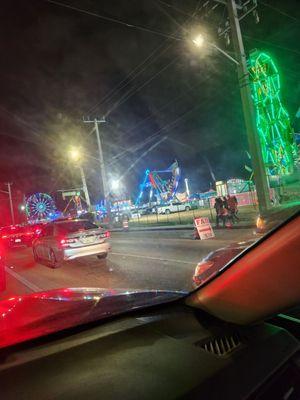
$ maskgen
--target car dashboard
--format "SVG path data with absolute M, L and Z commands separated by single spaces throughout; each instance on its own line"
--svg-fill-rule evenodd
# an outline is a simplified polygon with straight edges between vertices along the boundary
M 284 329 L 265 323 L 244 327 L 223 322 L 201 311 L 193 309 L 178 301 L 171 304 L 153 307 L 144 311 L 132 312 L 123 316 L 76 328 L 1 350 L 0 378 L 1 396 L 4 400 L 53 399 L 59 400 L 66 399 L 176 399 L 180 398 L 195 399 L 285 399 L 292 400 L 300 398 L 299 345 L 298 341 Z

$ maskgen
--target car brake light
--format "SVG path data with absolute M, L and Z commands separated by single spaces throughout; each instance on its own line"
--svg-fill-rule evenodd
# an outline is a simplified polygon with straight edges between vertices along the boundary
M 105 237 L 108 238 L 110 238 L 110 232 L 108 231 L 105 232 Z
M 2 239 L 4 239 L 8 237 L 7 235 L 2 235 Z

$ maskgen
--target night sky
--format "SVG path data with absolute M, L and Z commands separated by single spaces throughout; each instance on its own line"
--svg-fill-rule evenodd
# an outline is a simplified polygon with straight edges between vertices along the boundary
M 66 153 L 70 144 L 83 146 L 87 154 L 97 157 L 95 135 L 90 133 L 92 126 L 82 123 L 82 117 L 106 116 L 106 124 L 101 125 L 106 163 L 110 164 L 116 155 L 128 148 L 133 149 L 107 169 L 111 178 L 121 176 L 139 156 L 164 136 L 169 137 L 138 162 L 122 180 L 127 192 L 135 194 L 145 168 L 164 169 L 176 158 L 182 167 L 183 177 L 189 177 L 192 191 L 209 189 L 211 180 L 207 160 L 217 179 L 248 176 L 243 166 L 249 163 L 246 154 L 247 145 L 235 65 L 223 56 L 209 49 L 199 50 L 190 45 L 190 37 L 201 25 L 218 45 L 233 55 L 231 44 L 227 48 L 223 38 L 217 39 L 217 28 L 226 22 L 226 11 L 221 4 L 210 17 L 204 17 L 203 1 L 193 0 L 138 0 L 60 0 L 65 4 L 165 34 L 165 36 L 112 22 L 42 0 L 1 0 L 0 39 L 1 43 L 0 142 L 0 182 L 13 181 L 15 189 L 27 194 L 39 191 L 45 191 L 54 195 L 57 189 L 73 187 L 80 184 L 79 171 L 67 161 Z M 282 99 L 293 120 L 299 106 L 300 84 L 300 4 L 298 0 L 266 0 L 257 7 L 261 22 L 257 25 L 250 14 L 241 24 L 247 51 L 257 47 L 267 51 L 276 59 L 282 78 Z M 98 201 L 101 192 L 98 163 L 87 156 L 84 166 L 93 201 Z M 143 147 L 134 149 L 154 134 L 157 135 Z M 183 38 L 175 40 L 168 35 Z

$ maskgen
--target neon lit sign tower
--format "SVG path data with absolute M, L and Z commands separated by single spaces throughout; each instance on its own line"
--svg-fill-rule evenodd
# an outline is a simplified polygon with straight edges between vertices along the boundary
M 293 172 L 294 164 L 297 154 L 296 145 L 294 141 L 293 133 L 288 113 L 283 106 L 280 97 L 280 77 L 276 65 L 270 56 L 263 52 L 256 51 L 250 54 L 249 65 L 250 80 L 252 87 L 252 94 L 256 111 L 256 122 L 262 148 L 262 153 L 263 159 L 268 175 L 286 175 Z

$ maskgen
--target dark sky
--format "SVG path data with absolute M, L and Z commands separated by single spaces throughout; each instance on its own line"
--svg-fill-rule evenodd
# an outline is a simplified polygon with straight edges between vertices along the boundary
M 121 176 L 141 154 L 164 136 L 168 138 L 138 162 L 122 180 L 129 192 L 134 193 L 145 168 L 162 169 L 178 159 L 184 175 L 190 178 L 192 190 L 207 190 L 211 180 L 205 157 L 209 160 L 217 179 L 225 179 L 233 176 L 248 177 L 243 165 L 249 162 L 245 154 L 247 143 L 242 116 L 235 65 L 221 55 L 211 50 L 196 51 L 189 43 L 190 34 L 202 26 L 221 47 L 232 53 L 232 46 L 226 47 L 224 40 L 217 38 L 217 28 L 225 23 L 226 11 L 221 4 L 209 18 L 203 18 L 202 1 L 194 0 L 138 0 L 60 0 L 65 4 L 159 32 L 180 37 L 185 40 L 177 40 L 108 21 L 42 0 L 1 0 L 0 39 L 1 43 L 0 142 L 0 182 L 14 181 L 16 187 L 28 194 L 37 191 L 53 193 L 58 189 L 71 187 L 80 183 L 79 171 L 67 162 L 66 151 L 71 144 L 80 144 L 89 155 L 97 156 L 95 139 L 90 126 L 82 122 L 82 116 L 96 117 L 107 113 L 107 122 L 101 126 L 106 162 L 111 163 L 112 158 L 125 149 L 140 144 L 157 132 L 156 137 L 144 147 L 129 153 L 107 169 L 111 176 Z M 293 118 L 299 106 L 300 36 L 300 3 L 296 0 L 267 0 L 257 8 L 261 21 L 257 26 L 250 14 L 242 24 L 246 50 L 260 48 L 272 54 L 277 62 L 282 78 L 282 100 Z M 99 177 L 97 161 L 86 157 L 85 168 L 94 200 L 99 198 Z

